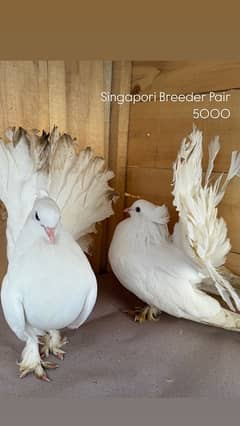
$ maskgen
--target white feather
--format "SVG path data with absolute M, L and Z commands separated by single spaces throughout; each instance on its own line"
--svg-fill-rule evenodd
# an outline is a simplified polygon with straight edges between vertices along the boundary
M 220 149 L 219 137 L 217 135 L 210 143 L 208 147 L 209 159 L 209 161 L 205 179 L 205 185 L 207 186 L 209 182 L 210 177 L 213 170 L 214 164 L 215 159 Z
M 7 130 L 6 135 L 9 141 L 7 144 L 0 140 L 0 196 L 8 211 L 7 231 L 8 249 L 8 258 L 11 258 L 17 238 L 30 211 L 37 193 L 41 189 L 45 189 L 58 204 L 62 212 L 62 221 L 64 226 L 73 236 L 75 240 L 82 239 L 86 251 L 88 250 L 90 239 L 85 237 L 88 232 L 95 232 L 95 224 L 103 220 L 113 214 L 112 203 L 115 194 L 107 182 L 113 178 L 113 172 L 105 168 L 104 159 L 94 156 L 91 148 L 87 148 L 78 154 L 76 148 L 76 141 L 72 139 L 70 135 L 60 133 L 55 126 L 50 135 L 43 131 L 40 135 L 38 131 L 28 132 L 21 128 L 12 128 Z
M 194 127 L 192 134 L 182 142 L 174 167 L 174 203 L 179 213 L 179 221 L 175 226 L 173 235 L 169 237 L 167 233 L 163 232 L 167 222 L 155 222 L 155 212 L 158 207 L 144 200 L 135 201 L 128 210 L 131 217 L 123 221 L 116 227 L 109 251 L 109 260 L 114 273 L 123 285 L 151 307 L 177 317 L 181 317 L 206 324 L 213 325 L 240 332 L 240 315 L 223 308 L 219 302 L 208 294 L 204 293 L 202 283 L 207 280 L 208 284 L 213 282 L 217 293 L 228 305 L 231 310 L 240 309 L 240 301 L 239 297 L 219 268 L 223 264 L 230 249 L 230 243 L 227 237 L 227 228 L 223 219 L 217 216 L 217 205 L 219 201 L 219 194 L 223 192 L 225 188 L 221 187 L 222 175 L 213 184 L 209 184 L 214 164 L 214 160 L 219 150 L 218 138 L 214 140 L 209 149 L 209 163 L 205 185 L 202 184 L 202 133 Z M 234 153 L 227 182 L 238 172 L 238 166 L 239 156 Z
M 189 244 L 189 249 L 187 253 L 203 268 L 205 268 L 213 280 L 221 296 L 231 309 L 234 308 L 229 298 L 232 298 L 238 310 L 240 310 L 240 301 L 238 296 L 232 287 L 218 272 L 216 268 L 224 264 L 231 247 L 229 239 L 227 237 L 227 227 L 225 221 L 221 218 L 217 218 L 217 206 L 224 195 L 227 186 L 231 179 L 239 172 L 240 166 L 240 157 L 239 153 L 233 152 L 229 172 L 223 185 L 220 187 L 222 176 L 220 176 L 214 185 L 209 185 L 209 180 L 213 167 L 213 163 L 219 149 L 219 142 L 215 139 L 210 148 L 209 163 L 205 186 L 202 185 L 202 168 L 201 164 L 202 156 L 202 133 L 195 128 L 194 129 L 188 140 L 184 141 L 174 166 L 174 189 L 173 191 L 174 199 L 173 203 L 176 207 L 179 213 L 180 221 Z
M 9 264 L 7 273 L 4 280 L 1 292 L 1 300 L 5 319 L 18 338 L 26 342 L 26 346 L 22 354 L 22 360 L 20 364 L 20 374 L 26 374 L 32 371 L 38 377 L 48 380 L 43 368 L 45 364 L 40 358 L 38 336 L 46 335 L 48 340 L 53 333 L 59 340 L 59 345 L 56 349 L 61 351 L 61 342 L 58 330 L 65 327 L 76 328 L 86 321 L 94 306 L 97 294 L 97 281 L 86 256 L 70 234 L 63 229 L 60 220 L 60 210 L 53 200 L 41 194 L 35 201 L 15 244 L 14 255 Z M 52 235 L 47 232 L 52 229 Z M 53 353 L 58 354 L 49 347 Z

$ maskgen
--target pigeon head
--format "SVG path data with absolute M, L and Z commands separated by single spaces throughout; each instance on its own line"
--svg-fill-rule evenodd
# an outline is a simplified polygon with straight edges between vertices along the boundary
M 46 236 L 50 243 L 54 243 L 55 239 L 56 230 L 60 220 L 60 210 L 56 203 L 52 199 L 47 196 L 43 196 L 36 199 L 33 206 L 32 213 L 32 219 L 35 223 L 36 226 L 39 226 L 39 230 L 43 231 L 45 236 Z
M 169 215 L 167 207 L 165 205 L 159 206 L 145 200 L 137 200 L 128 208 L 123 211 L 128 212 L 133 219 L 139 219 L 159 224 L 164 225 L 168 223 L 169 219 Z

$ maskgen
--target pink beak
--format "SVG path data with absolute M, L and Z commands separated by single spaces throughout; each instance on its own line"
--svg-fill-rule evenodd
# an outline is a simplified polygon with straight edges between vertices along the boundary
M 45 230 L 48 236 L 50 242 L 53 243 L 54 243 L 55 237 L 55 228 L 46 227 Z
M 129 207 L 130 208 L 125 208 L 123 211 L 126 213 L 130 213 L 131 210 L 133 210 Z

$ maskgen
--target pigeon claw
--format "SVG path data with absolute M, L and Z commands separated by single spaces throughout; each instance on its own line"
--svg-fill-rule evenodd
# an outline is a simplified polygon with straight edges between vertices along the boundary
M 50 382 L 50 378 L 46 375 L 45 369 L 54 369 L 58 367 L 58 365 L 50 362 L 41 362 L 43 361 L 39 362 L 35 365 L 29 366 L 22 362 L 18 363 L 20 372 L 19 376 L 21 379 L 25 377 L 29 374 L 34 374 L 37 379 L 42 380 L 46 382 Z
M 64 360 L 64 356 L 66 352 L 61 349 L 57 348 L 55 349 L 54 349 L 52 353 L 53 353 L 54 356 L 58 358 L 58 359 L 62 361 Z
M 59 365 L 55 363 L 48 361 L 44 361 L 43 363 L 42 361 L 42 366 L 46 369 L 55 369 L 59 367 Z
M 47 334 L 41 337 L 40 344 L 41 348 L 40 349 L 40 355 L 42 359 L 48 358 L 50 354 L 52 354 L 60 360 L 62 361 L 66 352 L 61 349 L 62 347 L 68 343 L 69 343 L 68 339 L 65 337 L 61 339 L 60 335 L 59 333 L 59 338 L 55 339 L 49 334 L 47 332 Z
M 134 312 L 134 321 L 139 323 L 140 324 L 144 323 L 146 321 L 158 321 L 161 313 L 157 308 L 149 306 L 147 306 L 143 308 L 136 308 Z
M 47 375 L 45 372 L 42 376 L 38 377 L 37 378 L 46 382 L 49 383 L 51 380 Z

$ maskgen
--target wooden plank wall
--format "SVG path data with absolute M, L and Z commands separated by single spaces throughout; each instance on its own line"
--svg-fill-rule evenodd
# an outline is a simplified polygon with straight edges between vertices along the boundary
M 181 141 L 191 131 L 193 123 L 192 111 L 194 107 L 215 108 L 230 108 L 232 116 L 228 119 L 201 119 L 195 120 L 195 124 L 204 132 L 204 150 L 206 154 L 207 142 L 215 135 L 219 135 L 222 148 L 215 165 L 215 172 L 227 172 L 232 150 L 240 150 L 240 62 L 225 63 L 197 62 L 164 62 L 133 62 L 132 93 L 152 93 L 162 91 L 170 93 L 207 93 L 211 91 L 227 92 L 231 95 L 228 104 L 206 101 L 201 104 L 193 103 L 165 103 L 153 102 L 131 105 L 130 114 L 127 166 L 127 177 L 126 188 L 127 192 L 140 196 L 152 202 L 167 204 L 171 214 L 171 229 L 178 216 L 172 206 L 171 186 L 172 172 L 172 165 Z M 236 177 L 229 188 L 220 208 L 220 213 L 226 220 L 232 245 L 232 251 L 228 259 L 228 265 L 235 271 L 240 273 L 240 181 Z M 126 198 L 126 205 L 130 204 L 132 200 Z M 206 166 L 206 156 L 205 154 L 204 169 Z
M 199 128 L 204 130 L 204 148 L 206 153 L 206 142 L 217 133 L 221 138 L 222 149 L 215 167 L 215 172 L 227 172 L 231 150 L 240 149 L 240 63 L 173 62 L 113 62 L 113 70 L 111 61 L 0 61 L 0 137 L 8 126 L 19 125 L 28 128 L 50 129 L 55 123 L 63 131 L 67 131 L 78 138 L 81 147 L 91 145 L 97 154 L 109 159 L 109 164 L 117 174 L 113 184 L 120 193 L 120 198 L 116 206 L 116 216 L 109 221 L 107 230 L 105 225 L 101 226 L 96 240 L 93 261 L 96 271 L 104 270 L 106 263 L 106 253 L 113 230 L 117 222 L 122 219 L 124 204 L 128 205 L 133 200 L 123 199 L 124 191 L 135 194 L 154 202 L 167 204 L 171 214 L 171 228 L 178 217 L 172 206 L 171 187 L 172 167 L 180 142 L 191 130 L 193 122 L 192 109 L 200 104 L 180 103 L 141 103 L 129 106 L 129 104 L 119 105 L 99 102 L 100 91 L 111 91 L 117 93 L 151 93 L 161 91 L 172 93 L 207 93 L 211 91 L 226 91 L 232 95 L 227 107 L 231 109 L 231 118 L 227 120 L 221 119 L 215 120 L 211 119 L 195 121 Z M 220 212 L 227 221 L 232 244 L 232 251 L 228 261 L 233 270 L 240 272 L 240 242 L 238 220 L 240 213 L 240 185 L 236 178 L 229 188 L 228 192 L 220 208 Z M 4 223 L 0 221 L 1 254 L 0 276 L 6 268 L 5 254 Z M 219 104 L 206 102 L 200 107 L 215 107 L 219 108 Z
M 110 136 L 109 141 L 109 165 L 115 174 L 112 184 L 115 189 L 118 193 L 119 197 L 115 206 L 115 215 L 108 219 L 106 239 L 106 255 L 111 241 L 114 230 L 118 222 L 124 218 L 124 206 L 125 200 L 124 196 L 126 184 L 127 151 L 128 143 L 129 117 L 130 107 L 130 103 L 124 103 L 120 105 L 117 103 L 111 103 L 111 110 Z M 118 94 L 119 93 L 130 93 L 131 88 L 132 66 L 130 61 L 113 62 L 112 85 L 112 93 Z M 107 266 L 107 257 L 105 263 Z
M 53 125 L 57 125 L 61 131 L 66 131 L 78 139 L 81 148 L 91 146 L 97 155 L 108 157 L 109 116 L 110 112 L 109 105 L 99 101 L 101 91 L 108 91 L 111 87 L 111 77 L 112 63 L 108 61 L 99 61 L 75 61 L 71 62 L 59 61 L 0 61 L 0 137 L 2 137 L 6 128 L 10 126 L 21 126 L 26 128 L 51 129 Z M 5 242 L 5 227 L 1 221 L 0 230 L 1 246 L 0 250 L 1 262 L 0 272 L 1 277 L 6 269 Z M 102 233 L 100 232 L 96 240 L 93 262 L 96 270 L 100 269 L 102 242 Z

